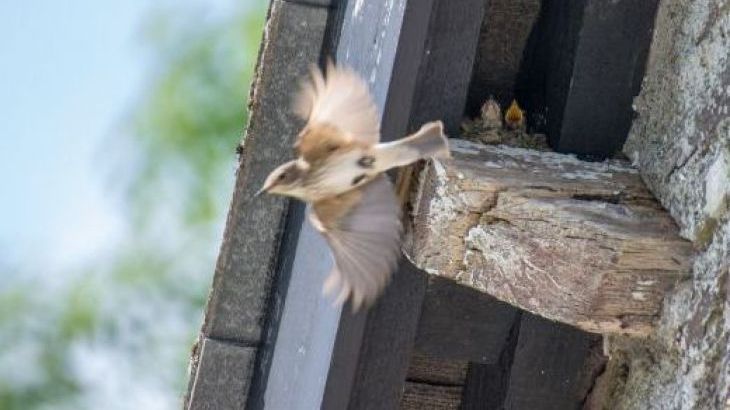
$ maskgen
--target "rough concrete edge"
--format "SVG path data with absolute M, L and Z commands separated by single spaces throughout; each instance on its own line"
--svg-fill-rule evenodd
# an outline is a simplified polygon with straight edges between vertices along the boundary
M 226 409 L 243 408 L 247 397 L 231 393 L 245 391 L 250 382 L 253 372 L 253 361 L 257 348 L 203 338 L 201 352 L 201 366 L 194 380 L 189 401 L 186 405 L 187 409 L 195 410 L 214 409 Z
M 271 44 L 272 40 L 276 43 L 277 36 L 286 37 L 281 31 L 290 26 L 274 17 L 293 10 L 310 10 L 314 13 L 326 13 L 332 7 L 332 1 L 312 1 L 270 0 L 255 68 L 249 91 L 247 106 L 250 112 L 263 110 L 259 95 L 261 88 L 266 88 L 266 77 L 271 67 L 266 67 L 266 53 L 276 53 L 278 48 L 275 44 Z M 202 354 L 201 349 L 204 342 L 216 341 L 220 343 L 226 343 L 254 350 L 248 359 L 252 370 L 257 360 L 260 341 L 231 339 L 215 335 L 215 329 L 211 330 L 211 315 L 215 315 L 213 300 L 222 279 L 219 275 L 215 275 L 206 305 L 204 321 L 198 338 L 191 350 L 188 371 L 188 384 L 183 400 L 185 408 L 190 406 L 201 366 Z M 250 138 L 243 139 L 237 150 L 239 157 L 239 165 L 236 175 L 236 191 L 240 190 L 240 173 L 252 172 L 245 168 L 249 165 L 247 159 L 254 157 L 256 148 L 244 142 Z M 294 35 L 295 42 L 306 42 L 307 49 L 317 49 L 316 55 L 307 55 L 301 51 L 295 58 L 316 61 L 319 57 L 320 43 L 312 44 L 310 36 L 305 39 Z M 288 213 L 288 206 L 283 206 L 281 218 L 277 218 L 277 228 L 272 240 L 276 242 L 274 255 L 279 247 L 278 243 L 281 239 Z M 261 296 L 261 327 L 267 326 L 270 313 L 268 292 Z M 251 135 L 257 127 L 255 115 L 250 115 L 243 135 Z M 226 230 L 231 224 L 232 213 L 237 202 L 234 194 L 226 221 Z M 274 256 L 270 263 L 270 270 L 277 270 L 279 264 L 278 257 Z M 310 30 L 305 17 L 295 29 Z M 220 261 L 220 255 L 225 249 L 225 237 L 219 252 L 219 260 L 216 264 L 216 271 L 218 272 Z M 246 391 L 241 391 L 244 404 L 249 397 Z M 248 380 L 245 390 L 251 387 L 251 378 L 255 377 L 255 371 Z M 303 64 L 300 71 L 304 72 L 308 64 Z M 283 121 L 275 112 L 276 121 Z M 277 276 L 275 273 L 270 280 L 275 281 Z M 272 287 L 267 285 L 267 290 Z M 259 123 L 263 120 L 259 118 Z
M 252 110 L 255 97 L 257 83 L 258 83 L 261 76 L 262 57 L 268 42 L 268 33 L 272 10 L 275 0 L 271 0 L 267 9 L 264 25 L 253 74 L 251 81 L 246 105 L 249 112 Z M 205 338 L 201 328 L 198 337 L 191 347 L 189 362 L 187 372 L 188 382 L 182 399 L 184 409 L 189 408 L 191 398 L 199 366 L 202 346 Z M 241 162 L 243 159 L 242 155 L 244 136 L 248 134 L 251 124 L 251 116 L 247 116 L 247 123 L 245 128 L 242 133 L 240 142 L 237 150 L 238 156 L 239 167 L 245 166 Z M 206 300 L 206 310 L 213 294 L 214 285 L 212 284 L 209 290 Z

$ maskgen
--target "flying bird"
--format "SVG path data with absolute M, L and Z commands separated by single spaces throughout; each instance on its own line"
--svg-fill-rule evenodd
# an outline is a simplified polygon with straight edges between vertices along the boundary
M 417 132 L 398 141 L 381 143 L 379 114 L 366 84 L 358 74 L 351 69 L 330 63 L 327 64 L 326 76 L 315 66 L 310 71 L 310 77 L 302 83 L 293 105 L 295 113 L 307 122 L 294 143 L 297 158 L 282 165 L 272 171 L 257 194 L 268 193 L 293 197 L 309 204 L 309 221 L 325 238 L 333 254 L 334 267 L 323 285 L 326 294 L 336 294 L 335 303 L 340 304 L 352 297 L 352 310 L 357 311 L 361 306 L 372 304 L 386 285 L 399 260 L 401 237 L 401 207 L 385 171 L 431 157 L 450 157 L 447 139 L 440 120 L 425 124 Z

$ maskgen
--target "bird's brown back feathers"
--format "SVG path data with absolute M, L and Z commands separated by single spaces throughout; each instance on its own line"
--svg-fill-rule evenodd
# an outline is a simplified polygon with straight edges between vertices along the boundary
M 377 109 L 366 84 L 359 75 L 349 68 L 341 67 L 336 67 L 330 62 L 327 66 L 326 79 L 320 70 L 314 65 L 310 70 L 310 78 L 302 83 L 300 90 L 294 99 L 294 112 L 308 122 L 305 128 L 314 129 L 324 126 L 333 128 L 341 133 L 343 138 L 352 139 L 370 145 L 378 143 L 380 139 L 380 124 Z M 309 134 L 300 134 L 300 138 L 307 138 Z M 299 145 L 312 145 L 310 143 Z
M 312 124 L 304 128 L 300 133 L 294 146 L 300 156 L 309 163 L 315 165 L 320 162 L 326 160 L 332 153 L 344 150 L 357 145 L 364 145 L 362 142 L 355 140 L 334 126 L 327 124 Z

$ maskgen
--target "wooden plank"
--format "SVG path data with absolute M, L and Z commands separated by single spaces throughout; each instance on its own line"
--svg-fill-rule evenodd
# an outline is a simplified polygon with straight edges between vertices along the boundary
M 400 403 L 400 409 L 405 410 L 455 410 L 460 408 L 462 390 L 462 386 L 447 386 L 435 385 L 424 383 L 406 382 L 402 399 Z
M 509 382 L 510 368 L 505 369 L 498 364 L 477 364 L 469 364 L 466 382 L 464 387 L 462 399 L 462 410 L 499 410 L 503 408 L 503 404 Z
M 469 365 L 467 361 L 446 359 L 434 357 L 416 351 L 411 358 L 407 375 L 407 380 L 415 382 L 443 385 L 459 386 L 464 384 L 467 376 L 467 369 Z
M 404 260 L 390 285 L 386 289 L 380 299 L 367 314 L 367 321 L 363 322 L 364 314 L 360 314 L 354 318 L 343 312 L 342 320 L 335 344 L 332 363 L 328 378 L 322 409 L 346 409 L 395 408 L 400 399 L 406 377 L 421 306 L 426 286 L 426 275 Z
M 326 385 L 325 376 L 329 370 L 332 350 L 340 319 L 340 309 L 332 307 L 332 300 L 322 297 L 321 290 L 323 281 L 331 268 L 330 252 L 320 234 L 307 223 L 303 227 L 298 240 L 284 306 L 280 307 L 282 312 L 270 367 L 265 385 L 265 390 L 258 401 L 249 403 L 260 408 L 316 408 L 320 406 Z
M 511 328 L 518 314 L 517 309 L 477 290 L 460 285 L 448 279 L 430 276 L 414 346 L 421 353 L 445 359 L 468 361 L 482 363 L 496 363 L 507 339 Z
M 569 155 L 503 146 L 487 146 L 452 140 L 453 160 L 432 162 L 423 172 L 419 190 L 414 195 L 414 222 L 410 243 L 405 246 L 415 264 L 432 274 L 452 279 L 533 313 L 593 332 L 644 335 L 649 333 L 667 290 L 688 274 L 693 250 L 690 243 L 680 238 L 673 220 L 658 204 L 643 184 L 637 172 L 625 161 L 613 160 L 602 163 L 583 162 Z
M 503 408 L 512 409 L 549 410 L 556 409 L 566 410 L 573 409 L 580 409 L 587 393 L 586 380 L 595 377 L 587 363 L 591 361 L 591 346 L 600 342 L 600 336 L 591 335 L 565 325 L 549 321 L 526 313 L 522 319 L 519 334 L 519 338 L 511 368 L 508 391 Z
M 539 410 L 571 408 L 584 402 L 594 385 L 596 378 L 603 371 L 607 358 L 603 356 L 603 346 L 601 337 L 580 331 L 574 328 L 553 322 L 525 312 L 517 322 L 497 364 L 470 364 L 467 372 L 461 405 L 463 410 L 499 410 L 507 408 Z M 554 379 L 547 383 L 543 380 L 547 374 Z M 553 356 L 548 360 L 542 358 L 543 355 Z M 535 361 L 534 356 L 541 356 L 540 360 Z M 522 395 L 529 398 L 522 402 Z M 530 386 L 534 386 L 535 393 L 530 390 Z M 520 389 L 528 390 L 523 393 Z
M 518 339 L 521 322 L 522 312 L 519 312 L 513 323 L 498 360 L 495 364 L 470 363 L 467 372 L 462 399 L 462 410 L 501 410 L 508 390 L 511 368 Z
M 526 52 L 524 81 L 519 84 L 520 92 L 518 96 L 527 108 L 533 125 L 540 127 L 544 120 L 551 147 L 560 152 L 569 152 L 604 158 L 613 154 L 622 147 L 630 128 L 633 112 L 631 107 L 633 98 L 638 94 L 651 41 L 658 0 L 633 1 L 578 0 L 569 2 L 543 1 L 543 8 L 539 22 Z
M 470 79 L 474 64 L 481 23 L 484 11 L 485 0 L 434 0 L 434 7 L 428 27 L 425 46 L 421 61 L 409 124 L 412 131 L 418 128 L 424 123 L 439 119 L 443 121 L 448 135 L 454 135 L 459 131 L 463 116 Z M 409 43 L 403 43 L 405 47 L 410 47 Z M 420 8 L 422 2 L 417 2 Z
M 332 350 L 321 407 L 325 409 L 336 409 L 357 408 L 359 402 L 364 406 L 371 400 L 386 404 L 385 408 L 394 408 L 398 402 L 407 370 L 407 362 L 410 352 L 415 324 L 419 315 L 425 284 L 425 276 L 403 265 L 395 274 L 393 280 L 374 308 L 354 316 L 349 313 L 347 305 L 341 312 Z M 395 66 L 396 54 L 401 37 L 401 27 L 405 19 L 406 0 L 390 1 L 379 0 L 363 2 L 347 2 L 343 15 L 336 54 L 337 62 L 353 67 L 369 83 L 371 92 L 382 114 L 381 129 L 383 141 L 403 136 L 407 115 L 388 122 L 384 117 L 392 105 L 391 98 L 392 76 L 404 68 Z M 377 324 L 378 318 L 389 321 L 391 334 L 385 333 L 377 336 L 377 327 L 370 324 L 370 320 Z M 372 382 L 364 383 L 361 377 L 373 378 Z M 406 94 L 410 92 L 407 86 L 400 84 Z M 427 6 L 425 16 L 431 10 Z M 368 354 L 377 354 L 372 359 Z M 400 323 L 403 327 L 393 327 Z
M 383 114 L 381 129 L 384 141 L 400 138 L 422 118 L 432 119 L 461 116 L 473 58 L 473 49 L 453 50 L 453 41 L 468 44 L 473 41 L 469 27 L 478 28 L 478 23 L 466 24 L 482 17 L 470 13 L 469 4 L 476 4 L 476 0 L 462 1 L 464 7 L 448 7 L 449 2 L 442 0 L 426 0 L 418 2 L 377 0 L 361 2 L 348 2 L 337 51 L 337 61 L 352 66 L 370 82 L 374 97 Z M 404 263 L 385 293 L 370 312 L 364 325 L 343 314 L 333 352 L 333 358 L 322 408 L 397 408 L 401 396 L 425 289 L 425 275 Z M 450 90 L 449 105 L 439 103 L 438 90 Z M 450 73 L 448 66 L 468 70 L 465 75 L 436 75 Z M 449 34 L 449 42 L 444 42 L 433 37 L 439 29 Z M 433 105 L 423 105 L 421 99 L 431 97 Z M 462 37 L 452 34 L 459 32 L 458 25 L 463 25 Z M 431 87 L 429 93 L 418 91 L 421 87 Z M 433 52 L 438 58 L 428 59 Z
M 416 351 L 411 359 L 403 395 L 400 402 L 400 409 L 418 409 L 425 408 L 442 409 L 459 408 L 464 384 L 466 377 L 468 362 L 460 360 L 451 360 L 425 355 Z
M 579 408 L 606 360 L 600 353 L 601 342 L 600 337 L 582 332 L 570 327 L 545 320 L 533 315 L 525 314 L 525 323 L 519 322 L 511 340 L 505 347 L 498 364 L 484 364 L 470 363 L 466 372 L 465 362 L 452 362 L 416 354 L 413 358 L 400 409 L 431 408 L 435 409 L 458 408 L 465 410 L 496 410 L 505 408 L 538 410 Z M 456 397 L 457 392 L 461 392 L 461 398 Z

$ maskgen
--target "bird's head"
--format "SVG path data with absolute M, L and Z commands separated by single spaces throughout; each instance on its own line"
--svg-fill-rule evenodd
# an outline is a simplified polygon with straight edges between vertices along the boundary
M 483 104 L 480 111 L 482 120 L 486 122 L 490 122 L 497 123 L 501 126 L 502 116 L 502 110 L 498 102 L 494 97 L 490 95 L 488 99 Z
M 504 119 L 506 124 L 508 128 L 512 129 L 516 129 L 523 128 L 525 124 L 525 113 L 518 104 L 516 100 L 513 100 L 511 104 L 505 113 Z
M 257 196 L 263 193 L 267 193 L 288 196 L 302 199 L 304 194 L 303 179 L 307 166 L 307 164 L 297 160 L 292 160 L 278 167 L 269 174 L 264 183 L 262 188 L 254 195 Z

